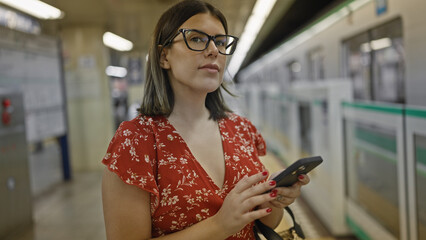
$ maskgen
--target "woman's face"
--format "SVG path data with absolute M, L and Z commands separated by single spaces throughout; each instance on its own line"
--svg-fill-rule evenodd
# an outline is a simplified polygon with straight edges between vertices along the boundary
M 161 59 L 161 64 L 162 68 L 167 69 L 169 78 L 175 95 L 185 95 L 194 93 L 201 94 L 206 94 L 215 91 L 220 85 L 222 81 L 226 60 L 226 56 L 219 53 L 212 40 L 204 51 L 193 51 L 188 48 L 184 41 L 182 32 L 173 41 L 172 45 L 164 50 L 164 54 Z M 195 29 L 206 33 L 212 36 L 220 34 L 225 34 L 224 28 L 219 19 L 207 13 L 203 13 L 192 16 L 178 28 L 181 29 Z

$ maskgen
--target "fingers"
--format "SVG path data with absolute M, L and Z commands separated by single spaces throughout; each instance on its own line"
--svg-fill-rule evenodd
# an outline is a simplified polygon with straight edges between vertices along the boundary
M 255 195 L 251 197 L 245 199 L 241 204 L 241 206 L 244 213 L 249 212 L 254 208 L 263 204 L 274 200 L 277 196 L 277 190 L 274 189 L 274 190 L 268 193 L 261 194 L 259 195 Z
M 310 181 L 310 179 L 307 175 L 303 174 L 301 175 L 299 175 L 298 178 L 299 182 L 303 185 L 305 185 L 309 183 Z
M 257 206 L 262 204 L 266 202 L 272 201 L 276 196 L 276 191 L 273 193 L 268 191 L 275 187 L 276 183 L 275 181 L 271 180 L 260 183 L 259 182 L 264 180 L 268 177 L 268 172 L 263 172 L 250 176 L 246 176 L 241 180 L 237 184 L 233 190 L 231 191 L 229 195 L 235 195 L 239 205 L 241 213 L 244 214 L 251 211 Z
M 279 208 L 283 208 L 290 205 L 291 204 L 296 200 L 296 198 L 283 196 L 284 195 L 278 195 L 278 197 L 274 200 L 269 203 L 275 207 Z
M 270 205 L 265 208 L 259 209 L 254 209 L 258 206 L 270 202 L 276 197 L 276 193 L 272 194 L 267 191 L 275 187 L 275 181 L 267 181 L 259 183 L 267 178 L 269 172 L 262 172 L 251 176 L 247 176 L 240 180 L 225 198 L 221 208 L 214 216 L 215 221 L 223 224 L 223 228 L 227 229 L 225 232 L 235 233 L 250 222 L 254 221 L 256 219 L 261 218 L 271 213 L 272 209 Z
M 298 177 L 298 182 L 289 187 L 279 187 L 275 189 L 273 189 L 277 191 L 277 198 L 270 202 L 274 207 L 278 207 L 280 208 L 285 207 L 293 203 L 296 199 L 296 198 L 300 196 L 301 192 L 301 187 L 307 184 L 311 181 L 307 175 L 301 175 L 299 176 Z
M 248 212 L 245 215 L 245 217 L 249 219 L 249 222 L 251 222 L 257 219 L 258 219 L 262 218 L 266 216 L 272 212 L 272 209 L 270 208 L 266 208 L 264 209 L 259 209 Z
M 300 175 L 298 178 L 298 182 L 289 187 L 280 187 L 274 188 L 276 183 L 272 180 L 266 181 L 262 183 L 258 183 L 268 178 L 268 172 L 264 172 L 258 173 L 251 176 L 246 176 L 237 183 L 235 187 L 228 196 L 234 199 L 239 203 L 238 212 L 248 218 L 253 219 L 257 219 L 267 215 L 272 210 L 268 207 L 262 209 L 252 210 L 256 207 L 268 203 L 272 206 L 282 208 L 287 206 L 294 202 L 296 198 L 300 196 L 300 190 L 302 186 L 308 184 L 310 180 L 307 175 Z M 280 201 L 276 200 L 279 195 Z
M 278 187 L 276 188 L 277 192 L 277 195 L 282 196 L 286 198 L 296 198 L 300 196 L 301 192 L 301 184 L 299 183 L 297 183 L 289 187 Z
M 274 189 L 277 193 L 277 197 L 273 200 L 269 202 L 272 206 L 279 208 L 283 208 L 293 203 L 297 198 L 300 194 L 300 191 L 296 190 L 291 190 L 284 188 L 276 188 L 278 189 Z
M 270 180 L 267 185 L 257 184 L 261 181 L 267 178 L 269 172 L 265 171 L 264 172 L 258 173 L 251 176 L 245 176 L 238 182 L 233 190 L 235 193 L 240 194 L 246 191 L 246 190 L 250 190 L 252 193 L 256 191 L 258 195 L 259 194 L 262 193 L 270 189 L 276 185 L 272 184 Z M 262 192 L 262 188 L 264 191 Z M 261 185 L 260 187 L 258 186 Z

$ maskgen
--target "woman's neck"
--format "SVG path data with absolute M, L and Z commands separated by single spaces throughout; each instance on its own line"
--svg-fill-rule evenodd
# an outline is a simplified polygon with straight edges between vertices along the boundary
M 208 109 L 206 108 L 205 103 L 206 96 L 196 98 L 181 97 L 175 96 L 175 101 L 172 112 L 169 117 L 169 120 L 180 122 L 185 122 L 188 124 L 193 124 L 200 121 L 205 121 L 209 119 L 210 113 Z

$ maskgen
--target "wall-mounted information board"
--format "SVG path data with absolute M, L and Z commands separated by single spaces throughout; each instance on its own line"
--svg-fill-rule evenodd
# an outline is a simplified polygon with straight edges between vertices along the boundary
M 11 88 L 18 88 L 23 90 L 27 137 L 27 140 L 31 142 L 42 140 L 48 138 L 62 135 L 66 132 L 65 117 L 65 112 L 61 73 L 61 64 L 58 43 L 58 39 L 45 36 L 27 34 L 0 27 L 0 87 Z

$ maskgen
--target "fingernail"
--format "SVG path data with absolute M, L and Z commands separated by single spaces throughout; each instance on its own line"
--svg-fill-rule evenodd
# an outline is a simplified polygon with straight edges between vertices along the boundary
M 271 186 L 275 186 L 276 185 L 276 181 L 275 180 L 271 180 L 270 182 L 269 180 L 269 185 Z
M 268 213 L 272 212 L 272 208 L 267 208 L 269 209 L 266 209 L 267 214 Z
M 298 177 L 301 181 L 302 179 L 303 181 L 304 177 L 303 175 L 299 175 Z
M 274 192 L 273 193 L 277 194 L 278 190 L 276 189 L 274 189 L 270 192 Z
M 270 193 L 270 197 L 276 197 L 277 195 L 277 191 L 273 191 Z
M 268 171 L 263 171 L 265 172 L 262 172 L 263 177 L 264 176 L 268 175 Z

